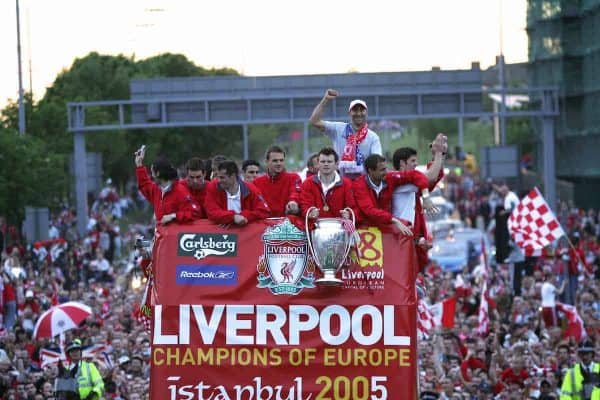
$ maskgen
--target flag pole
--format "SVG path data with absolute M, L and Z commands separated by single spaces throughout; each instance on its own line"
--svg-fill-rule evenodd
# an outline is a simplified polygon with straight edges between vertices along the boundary
M 565 233 L 565 237 L 571 249 L 572 249 L 576 256 L 579 262 L 585 265 L 583 261 L 580 257 L 569 236 L 566 229 L 565 230 L 557 216 L 556 212 L 550 208 L 550 209 L 554 214 L 555 218 L 563 232 Z M 538 188 L 536 186 L 535 189 L 539 194 L 541 197 L 541 193 L 540 193 Z M 548 207 L 550 207 L 549 204 Z
M 569 236 L 565 231 L 565 236 L 570 247 L 573 251 L 579 263 L 580 262 L 585 268 L 585 263 L 584 263 L 576 249 L 573 244 L 569 237 Z M 564 229 L 563 230 L 564 232 Z
M 565 233 L 565 237 L 570 247 L 573 251 L 577 257 L 578 261 L 585 265 L 580 257 L 569 236 L 567 233 L 567 230 L 565 230 L 557 216 L 557 214 L 554 209 L 553 211 L 549 204 L 548 203 L 548 207 L 554 214 L 555 218 L 563 232 Z M 535 187 L 536 192 L 543 198 L 544 198 L 537 187 Z

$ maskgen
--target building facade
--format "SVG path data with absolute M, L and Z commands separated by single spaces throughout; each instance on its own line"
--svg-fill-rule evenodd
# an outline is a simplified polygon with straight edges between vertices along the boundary
M 600 158 L 597 151 L 600 146 L 600 0 L 528 0 L 527 29 L 529 40 L 529 85 L 534 87 L 557 85 L 561 88 L 561 115 L 557 124 L 556 135 L 556 171 L 558 177 L 575 183 L 575 204 L 584 207 L 597 207 L 600 202 Z

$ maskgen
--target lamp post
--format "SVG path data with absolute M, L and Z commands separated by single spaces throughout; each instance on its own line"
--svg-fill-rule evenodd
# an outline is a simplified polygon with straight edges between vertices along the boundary
M 17 38 L 18 67 L 18 73 L 19 95 L 19 130 L 20 134 L 25 134 L 26 127 L 25 124 L 25 117 L 24 96 L 22 78 L 21 48 L 20 35 L 20 19 L 19 4 L 19 0 L 16 0 Z

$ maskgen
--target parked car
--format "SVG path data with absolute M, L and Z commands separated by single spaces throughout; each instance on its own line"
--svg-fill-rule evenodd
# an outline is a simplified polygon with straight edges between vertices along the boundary
M 457 272 L 462 270 L 468 261 L 468 252 L 469 254 L 468 242 L 460 241 L 456 241 L 444 238 L 445 239 L 438 239 L 433 241 L 433 246 L 429 251 L 429 258 L 437 263 L 445 271 Z
M 430 220 L 428 215 L 427 220 L 427 227 L 428 231 L 434 239 L 437 237 L 446 237 L 450 231 L 462 228 L 464 228 L 464 224 L 461 220 L 449 218 L 440 219 L 436 220 Z
M 486 233 L 478 229 L 462 227 L 453 229 L 449 229 L 445 236 L 440 234 L 441 230 L 434 236 L 433 245 L 429 252 L 429 257 L 440 265 L 444 271 L 445 270 L 454 272 L 459 271 L 467 265 L 470 271 L 481 262 L 481 256 L 485 247 L 488 265 L 492 263 L 495 251 Z

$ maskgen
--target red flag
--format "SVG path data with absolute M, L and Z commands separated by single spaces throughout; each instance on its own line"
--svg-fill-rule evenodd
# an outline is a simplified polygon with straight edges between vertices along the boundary
M 588 335 L 585 330 L 583 321 L 579 315 L 575 306 L 570 305 L 557 302 L 556 304 L 557 310 L 561 311 L 567 318 L 567 327 L 563 333 L 565 338 L 574 337 L 577 342 L 579 342 Z
M 417 310 L 417 329 L 419 337 L 428 337 L 431 330 L 436 327 L 450 328 L 454 328 L 456 303 L 456 297 L 452 297 L 430 306 L 425 303 L 422 299 L 419 300 Z
M 456 297 L 451 297 L 435 304 L 429 307 L 429 309 L 433 317 L 434 325 L 435 326 L 447 328 L 453 328 L 455 320 Z
M 509 230 L 513 239 L 518 246 L 524 250 L 526 256 L 541 255 L 542 249 L 565 234 L 560 224 L 554 214 L 537 188 L 534 188 L 526 197 L 522 199 L 512 212 L 508 221 Z

